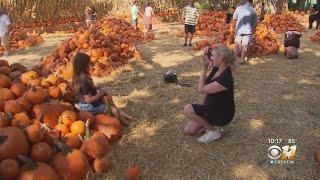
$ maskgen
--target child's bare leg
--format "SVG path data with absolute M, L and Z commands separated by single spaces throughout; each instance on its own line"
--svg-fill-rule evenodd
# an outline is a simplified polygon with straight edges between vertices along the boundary
M 131 123 L 127 120 L 131 120 L 133 118 L 131 117 L 124 112 L 124 111 L 119 109 L 116 107 L 112 106 L 111 109 L 112 109 L 112 113 L 117 117 L 122 125 L 127 126 Z

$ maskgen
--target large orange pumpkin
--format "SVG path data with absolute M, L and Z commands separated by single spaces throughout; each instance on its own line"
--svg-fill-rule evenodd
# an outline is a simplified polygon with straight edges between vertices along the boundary
M 34 85 L 27 93 L 27 97 L 29 101 L 33 104 L 39 104 L 44 102 L 47 96 L 46 92 L 41 88 L 36 88 Z
M 17 161 L 12 159 L 6 159 L 0 162 L 0 177 L 4 179 L 4 180 L 8 179 L 14 179 L 19 175 L 20 167 Z
M 52 150 L 50 146 L 46 143 L 44 142 L 40 142 L 35 144 L 31 147 L 30 156 L 34 161 L 39 162 L 47 162 L 50 158 L 52 154 Z
M 19 156 L 19 158 L 23 160 L 26 164 L 21 167 L 21 171 L 17 179 L 18 180 L 40 179 L 53 180 L 58 180 L 58 177 L 56 173 L 53 169 L 53 168 L 48 165 L 45 163 L 39 162 L 35 162 L 25 157 Z
M 4 107 L 4 111 L 7 113 L 17 114 L 21 112 L 22 112 L 23 108 L 22 110 L 22 107 L 17 101 L 13 100 L 8 100 L 10 101 L 6 101 Z
M 18 154 L 19 155 L 28 155 L 29 151 L 29 144 L 27 138 L 25 134 L 21 129 L 14 127 L 3 127 L 5 128 L 0 128 L 0 161 L 4 159 L 16 159 Z
M 1 74 L 0 75 L 0 88 L 9 88 L 11 85 L 11 79 L 5 75 Z
M 98 114 L 100 115 L 96 115 L 96 121 L 95 126 L 96 130 L 102 133 L 112 142 L 113 142 L 118 139 L 121 135 L 121 125 L 119 121 L 116 117 L 107 116 L 103 114 Z

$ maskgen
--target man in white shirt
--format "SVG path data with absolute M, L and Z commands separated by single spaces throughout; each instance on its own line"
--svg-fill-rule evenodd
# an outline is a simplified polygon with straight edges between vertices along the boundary
M 5 14 L 3 9 L 0 6 L 0 32 L 1 46 L 3 46 L 5 50 L 4 55 L 4 56 L 8 56 L 9 54 L 9 32 L 11 23 L 9 17 Z
M 240 64 L 245 64 L 248 60 L 248 50 L 250 45 L 252 45 L 254 33 L 255 33 L 255 29 L 257 24 L 257 15 L 252 5 L 253 1 L 254 0 L 246 0 L 245 4 L 238 7 L 236 9 L 234 13 L 233 19 L 237 21 L 235 31 L 236 36 L 235 39 L 236 51 L 237 55 L 241 54 L 241 59 Z

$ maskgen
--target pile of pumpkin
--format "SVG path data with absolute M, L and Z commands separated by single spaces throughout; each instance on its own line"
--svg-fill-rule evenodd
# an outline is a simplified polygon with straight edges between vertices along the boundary
M 251 46 L 250 52 L 255 55 L 266 55 L 273 54 L 277 53 L 281 45 L 281 44 L 277 38 L 275 32 L 269 29 L 265 26 L 262 24 L 258 24 L 255 34 L 254 38 L 254 42 L 253 46 Z M 206 39 L 197 41 L 194 46 L 192 50 L 200 50 L 204 48 L 206 46 L 214 46 L 218 43 L 222 43 L 227 45 L 232 49 L 234 49 L 234 25 L 230 25 L 229 24 L 230 28 L 228 31 L 221 31 L 220 35 L 218 35 L 217 39 L 211 40 Z
M 142 31 L 136 30 L 134 29 L 132 25 L 123 19 L 119 18 L 114 18 L 104 17 L 98 24 L 98 29 L 106 36 L 108 36 L 117 41 L 125 42 L 127 44 L 131 44 L 137 41 L 147 42 L 150 41 L 154 40 L 155 37 L 153 33 L 148 33 L 145 35 Z
M 258 24 L 258 25 L 255 32 L 254 40 L 254 44 L 249 51 L 256 55 L 268 55 L 277 53 L 281 45 L 280 41 L 277 38 L 276 33 L 272 30 L 268 28 L 264 25 L 262 24 Z
M 306 30 L 306 28 L 301 24 L 299 22 L 295 16 L 291 13 L 285 12 L 286 13 L 274 14 L 266 14 L 263 23 L 268 27 L 269 27 L 273 28 L 276 33 L 284 33 L 289 30 L 296 30 L 301 32 L 305 32 Z
M 201 14 L 199 18 L 198 23 L 196 27 L 196 33 L 201 36 L 214 36 L 222 29 L 226 30 L 230 28 L 229 27 L 228 25 L 225 25 L 226 13 L 225 11 L 209 11 Z
M 317 32 L 312 35 L 309 36 L 310 41 L 313 42 L 320 42 L 320 30 L 317 31 Z
M 119 120 L 112 116 L 108 116 L 104 114 L 94 115 L 85 111 L 79 111 L 72 106 L 74 96 L 68 82 L 54 75 L 43 76 L 46 74 L 38 68 L 28 71 L 25 67 L 18 63 L 14 63 L 9 66 L 8 62 L 4 60 L 0 60 L 0 166 L 0 175 L 1 179 L 46 179 L 50 180 L 67 179 L 83 180 L 87 177 L 88 172 L 92 170 L 97 173 L 105 173 L 110 169 L 111 163 L 107 156 L 110 149 L 109 143 L 117 140 L 121 135 L 121 126 Z M 135 178 L 141 172 L 138 167 L 129 168 L 126 175 L 128 179 Z M 112 101 L 112 98 L 108 98 L 107 102 Z
M 160 22 L 164 22 L 168 23 L 175 22 L 180 22 L 182 19 L 182 9 L 174 8 L 167 8 L 166 10 L 162 10 L 158 12 L 155 12 L 155 15 Z
M 10 40 L 9 39 L 10 47 L 10 51 L 16 50 L 17 49 L 22 50 L 20 49 L 25 49 L 40 44 L 44 42 L 43 38 L 38 34 L 34 32 L 32 33 L 27 33 L 21 28 L 12 28 L 9 34 Z M 0 55 L 2 55 L 4 51 L 4 47 L 0 46 Z
M 92 28 L 93 29 L 78 29 L 74 36 L 66 42 L 62 43 L 58 48 L 53 51 L 41 61 L 42 68 L 50 72 L 55 72 L 59 74 L 66 79 L 70 79 L 72 74 L 71 64 L 75 55 L 80 52 L 88 54 L 91 58 L 91 63 L 90 74 L 96 76 L 102 76 L 109 75 L 114 69 L 127 63 L 130 58 L 134 57 L 135 54 L 139 54 L 133 45 L 129 43 L 127 39 L 123 39 L 119 34 L 107 36 L 104 35 L 97 30 Z

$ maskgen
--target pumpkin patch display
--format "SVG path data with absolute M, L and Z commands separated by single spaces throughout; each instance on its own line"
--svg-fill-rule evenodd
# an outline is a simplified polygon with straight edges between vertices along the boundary
M 66 178 L 69 179 L 82 180 L 86 179 L 90 167 L 97 173 L 106 173 L 110 170 L 111 162 L 107 157 L 111 149 L 109 142 L 113 142 L 120 138 L 121 132 L 121 125 L 118 119 L 114 117 L 101 114 L 95 116 L 89 112 L 83 111 L 77 111 L 73 106 L 74 100 L 66 97 L 74 96 L 70 83 L 55 74 L 49 74 L 37 69 L 29 70 L 18 63 L 10 65 L 6 60 L 0 60 L 0 67 L 7 67 L 13 72 L 22 72 L 18 75 L 6 74 L 0 74 L 0 78 L 3 80 L 0 90 L 0 176 L 10 179 L 51 179 L 53 180 Z M 96 51 L 94 57 L 103 56 L 103 53 Z M 112 95 L 107 96 L 108 102 L 112 103 Z M 126 48 L 129 46 L 122 44 L 120 48 Z
M 43 38 L 38 34 L 34 32 L 32 33 L 26 33 L 23 28 L 19 27 L 13 26 L 10 31 L 9 35 L 10 39 L 9 41 L 10 45 L 10 50 L 22 49 L 26 49 L 35 46 L 44 42 Z M 4 51 L 4 47 L 0 46 L 0 55 L 3 55 Z
M 276 33 L 284 33 L 289 30 L 296 30 L 301 32 L 305 32 L 306 30 L 306 28 L 301 24 L 299 22 L 295 16 L 291 13 L 285 12 L 284 13 L 274 14 L 266 14 L 265 17 L 264 21 L 262 23 L 269 27 L 273 28 Z

